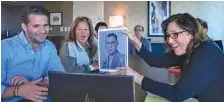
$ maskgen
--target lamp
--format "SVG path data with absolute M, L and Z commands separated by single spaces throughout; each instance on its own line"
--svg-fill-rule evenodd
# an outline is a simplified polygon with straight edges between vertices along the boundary
M 123 25 L 124 24 L 123 20 L 123 16 L 109 16 L 109 27 L 116 27 L 120 25 Z

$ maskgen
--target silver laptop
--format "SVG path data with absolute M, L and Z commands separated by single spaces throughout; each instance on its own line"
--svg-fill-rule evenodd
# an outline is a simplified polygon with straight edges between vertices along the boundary
M 102 74 L 83 74 L 59 72 L 49 72 L 49 84 L 50 82 L 49 91 L 49 95 L 51 96 L 52 102 L 134 102 L 135 98 L 134 91 L 135 84 L 134 83 L 133 76 L 122 76 Z

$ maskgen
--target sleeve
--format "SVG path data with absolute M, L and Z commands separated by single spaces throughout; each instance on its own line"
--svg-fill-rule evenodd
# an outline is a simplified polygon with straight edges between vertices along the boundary
M 145 39 L 143 44 L 146 48 L 148 50 L 151 52 L 152 52 L 151 45 L 150 41 L 146 39 Z
M 58 55 L 57 56 L 57 51 L 54 45 L 53 44 L 52 42 L 51 45 L 51 50 L 52 50 L 50 54 L 50 58 L 48 64 L 48 69 L 49 67 L 48 71 L 64 71 L 63 67 L 61 63 L 61 61 Z
M 1 53 L 1 94 L 2 96 L 4 91 L 7 87 L 7 85 L 5 81 L 6 81 L 7 71 L 8 61 L 10 57 L 9 58 L 10 53 L 9 55 L 10 51 L 8 49 L 9 45 L 8 47 L 7 44 L 3 42 L 2 41 L 1 48 L 2 46 Z
M 102 68 L 107 68 L 106 59 L 103 60 L 103 64 Z
M 59 55 L 63 66 L 66 72 L 79 73 L 89 73 L 91 69 L 90 67 L 91 67 L 90 65 L 86 65 L 80 66 L 77 64 L 77 59 L 75 53 L 70 53 L 70 51 L 72 51 L 70 47 L 69 49 L 68 43 L 67 43 L 63 44 L 63 45 L 60 50 L 60 54 Z
M 62 67 L 61 61 L 58 55 L 57 56 L 57 51 L 53 43 L 50 44 L 50 49 L 51 51 L 50 56 L 47 67 L 49 69 L 46 71 L 60 71 L 64 72 L 63 65 Z M 47 72 L 44 77 L 44 79 L 49 80 L 47 73 L 48 74 Z
M 126 66 L 125 63 L 125 55 L 123 54 L 120 55 L 121 59 L 120 57 L 121 66 Z
M 144 60 L 147 63 L 151 66 L 161 68 L 166 68 L 179 65 L 180 64 L 178 64 L 181 59 L 183 59 L 183 56 L 177 56 L 173 53 L 175 52 L 166 53 L 162 54 L 153 52 L 151 52 L 144 47 L 146 46 L 142 46 L 140 49 L 139 54 Z
M 128 46 L 128 54 L 131 55 L 132 55 L 132 50 L 131 49 L 132 45 L 129 41 Z
M 88 65 L 89 69 L 90 67 L 90 71 L 91 71 L 95 70 L 93 66 L 92 65 Z
M 181 102 L 186 99 L 193 97 L 199 94 L 209 87 L 219 75 L 222 71 L 221 70 L 224 65 L 222 61 L 224 60 L 224 54 L 213 50 L 215 49 L 213 48 L 209 48 L 207 49 L 202 49 L 193 55 L 193 58 L 191 59 L 191 63 L 188 68 L 189 68 L 187 73 L 181 78 L 181 80 L 174 85 L 170 85 L 163 83 L 157 82 L 148 78 L 144 77 L 144 78 L 141 85 L 144 90 L 151 92 L 167 99 L 173 102 Z

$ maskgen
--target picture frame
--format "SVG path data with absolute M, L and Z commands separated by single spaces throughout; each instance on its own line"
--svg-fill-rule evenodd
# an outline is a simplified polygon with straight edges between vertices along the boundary
M 161 25 L 162 21 L 163 21 L 169 17 L 170 15 L 170 11 L 171 11 L 170 7 L 171 3 L 170 1 L 148 1 L 148 36 L 151 37 L 163 37 L 163 34 Z
M 119 67 L 123 67 L 128 66 L 128 39 L 127 35 L 123 34 L 122 31 L 123 30 L 125 30 L 125 28 L 112 28 L 108 29 L 102 29 L 98 31 L 98 39 L 99 62 L 99 70 L 102 72 L 115 72 L 118 71 L 114 68 Z M 116 35 L 116 37 L 113 36 Z M 115 47 L 110 47 L 113 46 Z M 115 40 L 116 39 L 118 40 Z
M 62 16 L 63 18 L 62 13 L 63 12 L 50 12 L 49 17 L 50 15 L 49 20 L 50 18 L 49 22 L 50 26 L 62 26 L 63 20 Z

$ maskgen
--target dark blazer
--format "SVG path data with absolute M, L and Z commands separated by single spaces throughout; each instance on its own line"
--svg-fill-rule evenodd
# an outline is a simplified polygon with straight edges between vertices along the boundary
M 120 53 L 118 50 L 115 52 L 115 54 L 107 56 L 105 60 L 103 62 L 103 68 L 110 69 L 115 69 L 116 67 L 120 67 L 125 66 L 125 55 Z M 113 56 L 112 62 L 110 66 L 109 64 L 109 56 Z
M 176 84 L 172 85 L 167 84 L 158 82 L 146 77 L 143 78 L 141 85 L 144 90 L 160 96 L 165 98 L 171 101 L 172 102 L 181 102 L 189 98 L 195 98 L 199 100 L 199 102 L 223 102 L 224 100 L 224 53 L 213 43 L 215 42 L 208 41 L 203 43 L 197 48 L 193 51 L 191 56 L 189 60 L 186 60 L 186 56 L 185 55 L 179 56 L 175 56 L 174 52 L 168 53 L 164 55 L 160 55 L 156 53 L 150 52 L 143 46 L 140 50 L 140 56 L 151 66 L 159 67 L 163 67 L 180 66 L 181 70 L 181 78 Z

